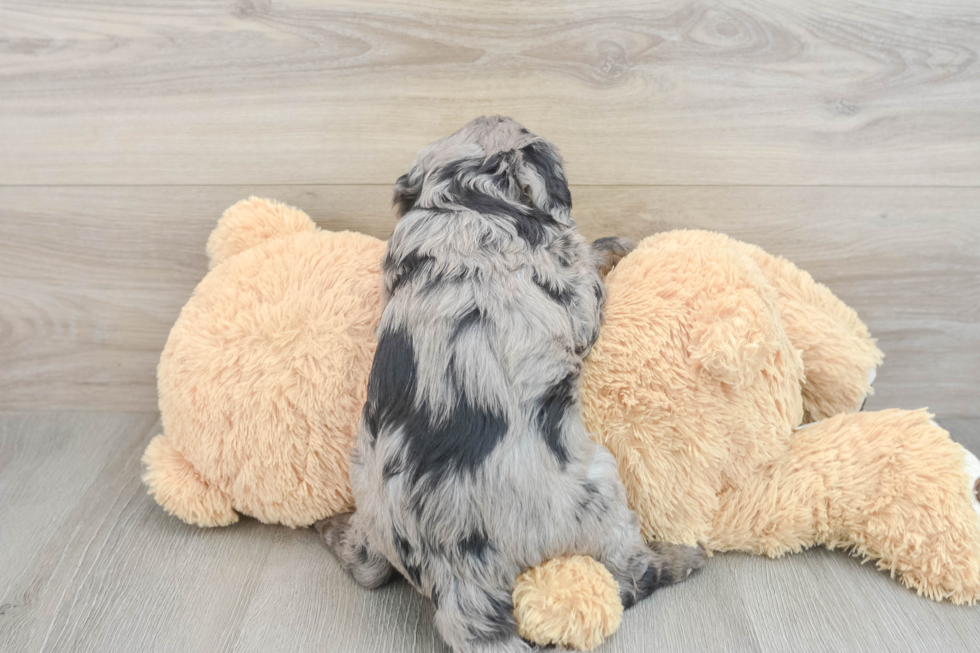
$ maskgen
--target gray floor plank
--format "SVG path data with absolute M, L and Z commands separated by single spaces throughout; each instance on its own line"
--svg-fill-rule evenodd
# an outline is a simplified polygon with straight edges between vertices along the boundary
M 236 637 L 267 553 L 280 532 L 250 521 L 234 531 L 202 531 L 166 517 L 147 495 L 139 479 L 139 459 L 157 420 L 157 415 L 61 414 L 1 417 L 5 442 L 30 453 L 0 472 L 3 484 L 19 482 L 10 474 L 32 472 L 38 481 L 18 497 L 4 501 L 3 568 L 9 576 L 0 602 L 10 607 L 0 620 L 0 641 L 10 645 L 9 651 L 158 651 L 218 650 Z M 48 532 L 24 519 L 7 521 L 13 509 L 47 517 L 42 510 L 53 498 L 70 506 L 60 519 L 44 519 Z M 64 457 L 52 456 L 48 440 L 64 440 L 68 450 Z
M 448 651 L 432 625 L 433 609 L 429 601 L 422 601 L 407 583 L 400 581 L 375 591 L 366 591 L 341 571 L 313 532 L 306 530 L 291 533 L 273 548 L 262 571 L 259 584 L 261 588 L 250 604 L 243 629 L 234 647 L 235 653 L 261 653 L 278 650 L 314 651 L 326 649 L 340 651 Z
M 156 414 L 64 413 L 0 413 L 0 651 L 104 653 L 210 651 L 258 652 L 347 651 L 447 652 L 432 624 L 433 608 L 402 581 L 372 593 L 359 588 L 348 578 L 312 532 L 264 525 L 248 518 L 230 528 L 206 530 L 188 526 L 162 512 L 139 483 L 139 458 L 146 441 L 158 428 Z M 980 640 L 980 607 L 959 607 L 919 598 L 886 575 L 843 554 L 817 549 L 775 560 L 740 554 L 721 554 L 685 583 L 660 591 L 625 614 L 620 630 L 598 650 L 604 653 L 644 651 L 733 651 L 782 653 L 786 651 L 975 651 Z M 980 446 L 978 417 L 943 421 L 959 441 Z

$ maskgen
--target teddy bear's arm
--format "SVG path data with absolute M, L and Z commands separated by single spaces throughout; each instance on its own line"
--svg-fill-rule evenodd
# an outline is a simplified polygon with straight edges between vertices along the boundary
M 841 301 L 825 285 L 818 283 L 807 273 L 785 259 L 771 255 L 753 245 L 738 243 L 743 252 L 754 260 L 777 293 L 784 329 L 796 349 L 800 351 L 803 359 L 806 381 L 802 388 L 806 422 L 815 421 L 841 413 L 859 411 L 868 393 L 872 393 L 871 385 L 876 367 L 883 361 L 883 355 L 856 312 Z

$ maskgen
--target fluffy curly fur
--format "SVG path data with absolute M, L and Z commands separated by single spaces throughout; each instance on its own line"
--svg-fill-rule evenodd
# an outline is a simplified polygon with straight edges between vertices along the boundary
M 582 422 L 577 387 L 583 359 L 598 336 L 605 290 L 599 268 L 609 267 L 631 247 L 619 239 L 602 239 L 591 249 L 576 231 L 569 214 L 571 199 L 557 149 L 508 118 L 479 118 L 422 151 L 410 171 L 396 183 L 395 201 L 402 216 L 389 242 L 383 264 L 384 310 L 350 477 L 358 511 L 319 524 L 320 532 L 360 583 L 375 587 L 390 578 L 392 565 L 436 605 L 436 627 L 455 651 L 524 651 L 515 623 L 511 593 L 518 574 L 555 556 L 589 554 L 605 565 L 618 583 L 623 604 L 628 607 L 662 585 L 682 580 L 703 560 L 700 549 L 670 545 L 645 546 L 610 452 L 592 442 Z

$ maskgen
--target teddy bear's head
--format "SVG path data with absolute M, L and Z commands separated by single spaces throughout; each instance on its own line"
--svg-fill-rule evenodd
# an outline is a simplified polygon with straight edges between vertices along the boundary
M 363 234 L 320 231 L 304 212 L 278 203 L 252 198 L 227 209 L 207 243 L 211 269 L 186 304 L 170 334 L 158 368 L 159 399 L 164 431 L 148 450 L 146 479 L 157 500 L 172 513 L 198 525 L 220 525 L 236 521 L 235 510 L 265 521 L 297 526 L 352 508 L 347 469 L 375 345 L 374 331 L 380 314 L 380 265 L 385 243 Z

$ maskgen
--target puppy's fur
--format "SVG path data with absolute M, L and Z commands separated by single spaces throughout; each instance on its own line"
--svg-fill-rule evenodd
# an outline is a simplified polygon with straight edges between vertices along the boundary
M 383 260 L 384 310 L 350 477 L 358 512 L 322 521 L 316 527 L 361 585 L 379 587 L 397 570 L 435 603 L 437 629 L 455 651 L 521 651 L 528 647 L 517 635 L 511 599 L 512 586 L 520 572 L 555 556 L 589 554 L 607 566 L 620 585 L 623 603 L 628 607 L 660 586 L 684 579 L 704 560 L 700 549 L 670 545 L 645 546 L 610 452 L 592 442 L 582 423 L 577 389 L 582 361 L 598 335 L 605 292 L 599 268 L 608 269 L 632 247 L 621 239 L 601 239 L 590 248 L 576 231 L 569 214 L 571 198 L 556 148 L 508 118 L 480 118 L 426 148 L 396 185 L 395 200 L 401 215 Z

